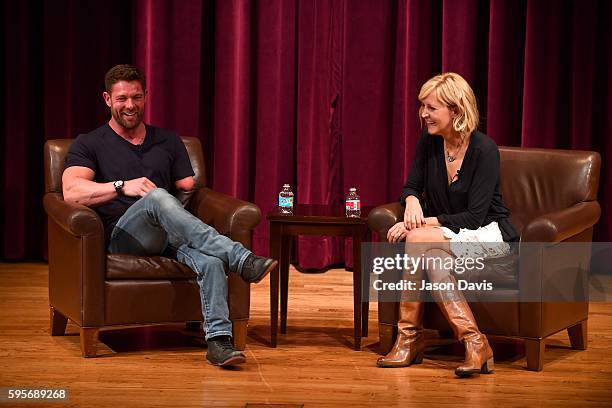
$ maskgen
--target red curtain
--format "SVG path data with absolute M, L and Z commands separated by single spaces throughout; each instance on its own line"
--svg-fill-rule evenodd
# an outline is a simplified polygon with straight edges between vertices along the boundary
M 42 3 L 5 2 L 2 7 L 2 32 L 3 56 L 0 115 L 2 121 L 0 190 L 3 204 L 0 214 L 2 259 L 43 258 L 45 248 L 41 152 L 44 139 L 75 136 L 103 124 L 108 115 L 101 98 L 104 71 L 118 62 L 131 62 L 144 68 L 148 77 L 149 102 L 146 114 L 147 122 L 201 138 L 207 159 L 208 184 L 217 190 L 257 203 L 265 214 L 274 208 L 282 183 L 291 183 L 299 203 L 331 204 L 341 202 L 350 185 L 358 188 L 364 206 L 396 200 L 407 173 L 419 133 L 417 92 L 424 80 L 442 71 L 457 71 L 473 85 L 482 111 L 482 129 L 501 145 L 597 150 L 604 157 L 599 199 L 604 211 L 596 230 L 596 239 L 610 241 L 612 228 L 611 169 L 606 164 L 611 157 L 612 65 L 611 4 L 605 0 L 558 1 L 554 0 L 419 0 L 377 1 L 355 0 L 184 1 L 148 0 L 89 2 L 58 0 Z M 301 267 L 318 268 L 351 261 L 341 239 L 301 238 L 298 250 Z M 267 253 L 268 226 L 265 220 L 255 233 L 255 251 Z

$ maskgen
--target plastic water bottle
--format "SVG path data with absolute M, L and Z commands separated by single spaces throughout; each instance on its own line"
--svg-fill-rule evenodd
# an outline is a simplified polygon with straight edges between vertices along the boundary
M 278 209 L 280 214 L 293 215 L 294 195 L 289 184 L 284 184 L 282 189 L 279 194 L 278 199 Z
M 346 211 L 346 217 L 361 217 L 361 211 L 360 198 L 357 192 L 355 187 L 351 187 L 345 201 L 346 207 L 345 205 Z

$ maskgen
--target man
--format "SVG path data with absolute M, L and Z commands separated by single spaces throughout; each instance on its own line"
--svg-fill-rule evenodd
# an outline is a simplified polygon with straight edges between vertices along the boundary
M 137 68 L 130 65 L 117 65 L 109 70 L 105 77 L 104 99 L 112 114 L 108 123 L 89 133 L 79 135 L 68 152 L 62 179 L 64 200 L 93 207 L 100 215 L 104 224 L 109 252 L 139 255 L 158 255 L 168 250 L 176 254 L 177 259 L 194 270 L 199 284 L 206 337 L 208 345 L 207 360 L 214 365 L 225 366 L 246 362 L 245 355 L 234 349 L 231 343 L 232 327 L 226 298 L 227 288 L 226 268 L 242 277 L 246 282 L 259 282 L 277 265 L 277 261 L 255 255 L 238 243 L 220 234 L 184 209 L 180 202 L 169 192 L 193 190 L 194 185 L 193 172 L 185 146 L 176 134 L 144 123 L 143 116 L 147 96 L 145 75 Z

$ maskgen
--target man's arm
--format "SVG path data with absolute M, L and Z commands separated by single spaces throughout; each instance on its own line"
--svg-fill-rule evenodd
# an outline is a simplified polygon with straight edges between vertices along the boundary
M 117 197 L 113 182 L 103 183 L 98 183 L 93 181 L 95 174 L 93 170 L 87 167 L 77 166 L 72 166 L 64 170 L 62 177 L 63 192 L 64 200 L 88 206 L 93 206 L 105 203 Z
M 174 185 L 177 190 L 175 194 L 176 198 L 180 201 L 184 208 L 188 208 L 187 207 L 194 193 L 195 181 L 192 175 L 175 181 Z
M 175 181 L 175 186 L 177 190 L 190 191 L 194 189 L 195 183 L 193 176 L 189 176 L 182 179 Z
M 113 182 L 99 183 L 93 181 L 95 174 L 93 170 L 87 167 L 79 166 L 73 166 L 65 169 L 62 178 L 64 200 L 88 206 L 94 206 L 102 204 L 112 200 L 117 197 Z M 147 194 L 151 190 L 157 187 L 155 184 L 145 177 L 124 181 L 124 186 L 122 190 L 124 195 L 134 197 L 141 197 Z

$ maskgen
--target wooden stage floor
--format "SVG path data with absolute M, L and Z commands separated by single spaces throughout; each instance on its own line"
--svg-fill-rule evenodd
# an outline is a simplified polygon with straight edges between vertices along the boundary
M 81 359 L 77 327 L 69 323 L 67 337 L 50 337 L 48 313 L 47 265 L 29 263 L 25 264 L 0 264 L 0 387 L 41 388 L 67 388 L 70 394 L 67 402 L 60 404 L 17 404 L 13 406 L 136 407 L 269 406 L 458 406 L 612 406 L 612 303 L 592 303 L 590 307 L 588 350 L 572 351 L 565 331 L 554 336 L 547 343 L 544 372 L 526 371 L 522 344 L 508 340 L 494 339 L 496 373 L 463 380 L 455 378 L 453 369 L 461 360 L 461 347 L 445 345 L 429 348 L 423 364 L 404 369 L 380 369 L 375 366 L 377 341 L 376 304 L 371 305 L 369 335 L 361 352 L 352 350 L 352 293 L 350 272 L 337 269 L 319 274 L 303 274 L 292 268 L 290 273 L 288 333 L 280 336 L 278 349 L 269 348 L 269 280 L 253 286 L 246 364 L 232 370 L 213 367 L 205 361 L 205 344 L 201 335 L 186 332 L 181 326 L 155 326 L 101 332 L 98 350 L 101 356 L 94 359 Z M 0 408 L 13 405 L 0 401 Z

